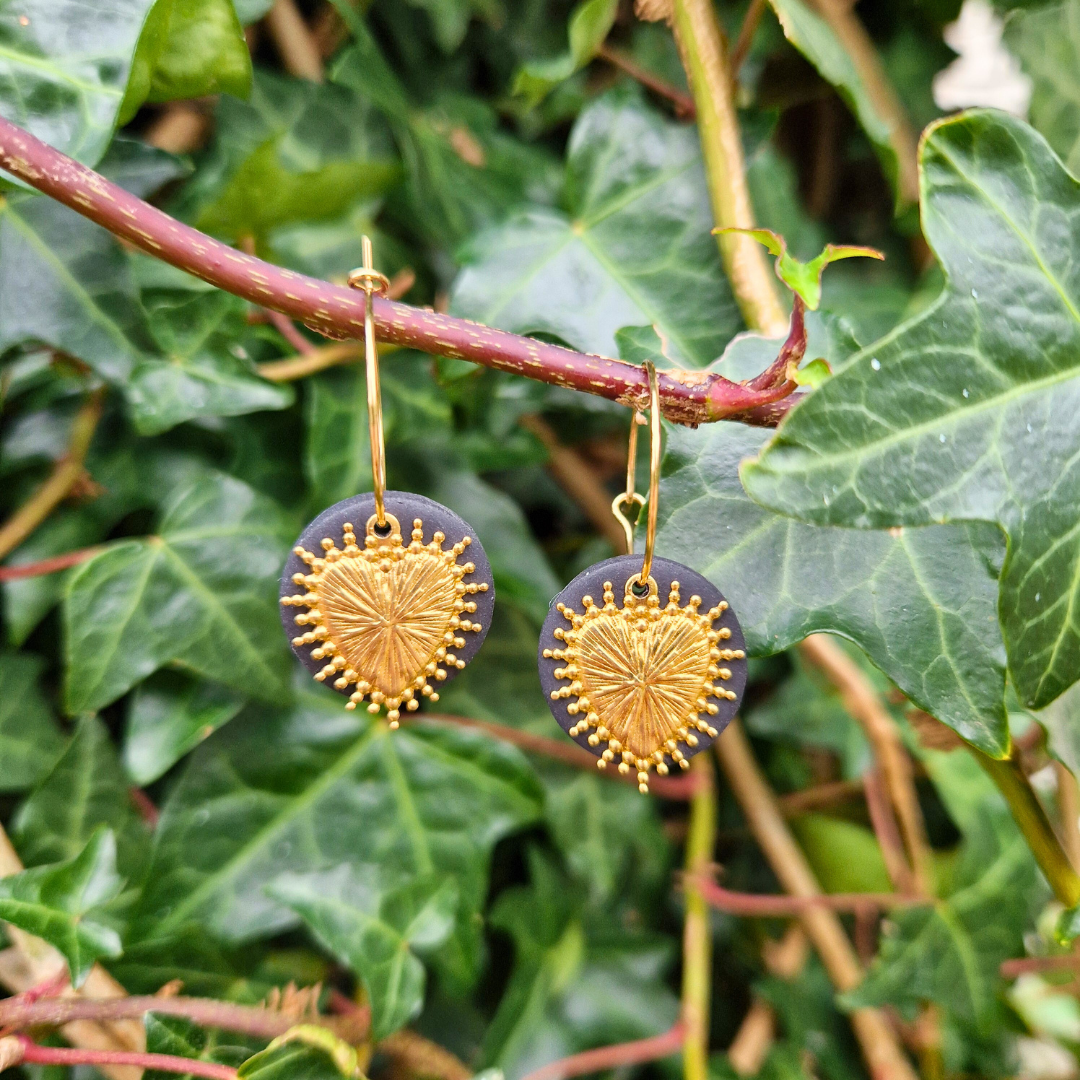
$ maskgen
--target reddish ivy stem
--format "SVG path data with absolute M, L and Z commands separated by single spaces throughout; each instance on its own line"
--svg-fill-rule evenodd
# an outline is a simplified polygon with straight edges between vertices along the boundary
M 47 575 L 64 570 L 85 561 L 103 549 L 99 546 L 91 546 L 39 561 L 0 567 L 0 582 L 12 581 L 31 577 Z
M 728 890 L 710 880 L 698 878 L 694 884 L 709 905 L 730 914 L 749 917 L 776 917 L 780 918 L 798 916 L 813 908 L 824 908 L 841 912 L 855 912 L 927 905 L 933 902 L 925 898 L 892 893 L 843 893 L 810 895 L 806 896 L 753 894 Z
M 24 1036 L 17 1036 L 22 1051 L 21 1061 L 25 1063 L 68 1066 L 79 1065 L 114 1066 L 130 1066 L 204 1077 L 208 1080 L 236 1080 L 238 1073 L 236 1069 L 225 1065 L 180 1056 L 141 1052 L 99 1050 L 76 1048 L 40 1046 Z
M 547 1064 L 526 1075 L 522 1080 L 563 1080 L 567 1078 L 645 1063 L 673 1055 L 679 1051 L 685 1034 L 683 1022 L 679 1021 L 665 1033 L 652 1037 L 595 1049 L 576 1054 Z
M 140 250 L 260 306 L 282 313 L 333 339 L 355 339 L 362 335 L 364 300 L 357 291 L 296 273 L 236 250 L 176 220 L 56 150 L 7 120 L 0 119 L 0 167 L 103 227 Z M 613 359 L 577 351 L 381 298 L 373 305 L 377 335 L 381 341 L 462 360 L 615 400 L 632 407 L 648 406 L 648 381 L 643 368 Z M 774 426 L 796 399 L 789 382 L 759 390 L 710 372 L 672 372 L 660 373 L 660 399 L 665 417 L 675 422 L 691 425 L 725 419 L 761 426 Z

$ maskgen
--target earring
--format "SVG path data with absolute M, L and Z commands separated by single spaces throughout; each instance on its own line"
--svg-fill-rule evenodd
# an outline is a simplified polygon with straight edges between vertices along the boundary
M 580 745 L 597 756 L 601 770 L 616 760 L 621 774 L 636 770 L 639 790 L 646 794 L 651 770 L 665 776 L 674 765 L 687 769 L 690 757 L 706 749 L 735 715 L 746 684 L 745 642 L 738 621 L 720 592 L 706 579 L 682 564 L 654 556 L 661 450 L 661 432 L 658 379 L 654 364 L 647 362 L 650 394 L 650 475 L 644 557 L 632 554 L 634 529 L 620 507 L 645 501 L 634 491 L 638 412 L 631 423 L 626 492 L 616 497 L 611 508 L 626 530 L 628 553 L 591 566 L 575 578 L 553 601 L 542 630 L 539 651 L 540 679 L 556 722 Z
M 491 567 L 471 527 L 445 506 L 416 494 L 386 490 L 381 399 L 372 296 L 386 293 L 388 278 L 374 270 L 370 239 L 362 239 L 364 266 L 349 274 L 349 284 L 365 293 L 364 339 L 373 491 L 338 502 L 316 517 L 301 534 L 281 578 L 282 620 L 294 653 L 318 680 L 349 696 L 345 709 L 355 709 L 366 697 L 371 714 L 385 707 L 390 728 L 398 728 L 401 708 L 416 711 L 421 697 L 438 700 L 434 686 L 452 677 L 476 655 L 490 626 L 494 595 Z M 403 524 L 412 528 L 406 541 Z M 306 608 L 294 616 L 291 608 Z

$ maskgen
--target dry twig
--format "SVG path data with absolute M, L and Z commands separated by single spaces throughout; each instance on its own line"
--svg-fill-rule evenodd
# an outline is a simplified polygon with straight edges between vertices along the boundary
M 93 390 L 77 414 L 72 425 L 67 453 L 56 462 L 50 476 L 0 529 L 0 560 L 16 548 L 38 527 L 70 492 L 83 475 L 85 459 L 101 415 L 103 391 Z
M 773 794 L 758 767 L 740 722 L 735 719 L 713 744 L 728 781 L 758 843 L 781 884 L 792 896 L 811 897 L 821 895 L 821 890 L 801 850 L 787 827 Z M 863 970 L 836 913 L 815 905 L 800 914 L 803 927 L 818 953 L 835 988 L 841 992 L 852 989 L 862 981 Z M 879 1080 L 917 1080 L 884 1014 L 876 1008 L 859 1008 L 850 1013 L 852 1025 L 871 1075 Z
M 913 871 L 912 885 L 919 894 L 928 894 L 933 882 L 933 861 L 915 786 L 913 766 L 891 717 L 873 685 L 856 663 L 826 634 L 813 634 L 802 643 L 801 652 L 811 663 L 822 671 L 837 688 L 848 711 L 862 726 L 869 740 L 896 813 Z

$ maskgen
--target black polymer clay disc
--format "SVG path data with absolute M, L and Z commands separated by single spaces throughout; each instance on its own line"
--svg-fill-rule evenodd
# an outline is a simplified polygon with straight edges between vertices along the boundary
M 422 544 L 431 544 L 435 532 L 444 533 L 443 550 L 448 550 L 468 536 L 470 543 L 456 560 L 458 565 L 473 564 L 474 570 L 462 579 L 465 583 L 486 584 L 486 590 L 469 593 L 464 599 L 476 605 L 476 611 L 463 616 L 481 629 L 463 634 L 464 645 L 453 649 L 456 658 L 468 664 L 478 652 L 490 627 L 494 601 L 494 584 L 490 564 L 475 532 L 464 520 L 444 505 L 414 493 L 385 491 L 384 510 L 399 522 L 404 546 L 409 545 L 416 518 L 422 520 Z M 298 539 L 283 571 L 280 582 L 280 597 L 289 598 L 305 590 L 292 581 L 295 573 L 310 573 L 309 567 L 294 550 L 298 547 L 322 557 L 322 540 L 329 539 L 339 548 L 343 548 L 344 524 L 352 523 L 359 546 L 363 546 L 367 524 L 375 513 L 374 494 L 364 493 L 334 504 L 310 522 Z M 325 658 L 313 658 L 311 654 L 319 642 L 296 645 L 292 641 L 309 628 L 295 623 L 296 614 L 306 612 L 306 607 L 281 605 L 282 623 L 291 647 L 298 659 L 314 674 L 323 669 L 327 662 Z M 457 674 L 458 667 L 444 664 L 445 678 L 431 685 L 437 690 Z M 339 691 L 348 697 L 355 687 L 349 686 Z M 333 686 L 334 679 L 325 679 L 325 685 Z
M 571 624 L 559 609 L 559 603 L 580 615 L 585 611 L 584 597 L 591 597 L 597 606 L 603 606 L 604 583 L 610 582 L 616 607 L 623 608 L 626 582 L 642 570 L 642 555 L 636 554 L 616 557 L 593 565 L 580 574 L 552 600 L 540 637 L 538 655 L 540 681 L 553 715 L 567 735 L 582 719 L 581 713 L 572 714 L 567 710 L 573 699 L 564 697 L 553 699 L 551 694 L 568 685 L 569 678 L 556 678 L 555 670 L 564 668 L 568 661 L 544 655 L 545 650 L 565 649 L 565 643 L 554 636 L 555 629 L 571 630 Z M 667 559 L 654 558 L 650 576 L 656 583 L 660 609 L 668 604 L 672 582 L 679 582 L 679 606 L 685 608 L 693 595 L 701 598 L 699 610 L 702 615 L 724 602 L 724 598 L 711 582 L 686 566 Z M 708 698 L 717 708 L 716 714 L 695 713 L 719 734 L 737 713 L 746 684 L 747 664 L 745 656 L 716 661 L 731 674 L 727 680 L 714 679 L 715 685 L 734 693 L 734 699 L 712 697 Z M 745 652 L 745 641 L 735 613 L 728 607 L 711 623 L 711 628 L 724 636 L 715 645 L 730 652 Z M 678 749 L 686 759 L 708 748 L 716 737 L 699 730 L 695 734 L 697 746 L 679 742 Z M 597 756 L 602 754 L 605 744 L 589 745 L 589 729 L 570 736 L 582 747 Z M 668 754 L 664 760 L 670 768 L 673 759 Z M 627 673 L 632 661 L 627 657 Z

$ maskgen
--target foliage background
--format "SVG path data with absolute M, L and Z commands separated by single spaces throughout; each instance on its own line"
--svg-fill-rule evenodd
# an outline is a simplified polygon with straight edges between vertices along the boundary
M 0 696 L 0 818 L 29 874 L 0 889 L 0 918 L 29 905 L 80 974 L 100 958 L 131 994 L 182 978 L 185 993 L 254 1004 L 288 983 L 324 985 L 370 1007 L 374 1041 L 409 1025 L 477 1070 L 497 1067 L 511 1080 L 574 1052 L 659 1035 L 678 1019 L 684 895 L 676 875 L 688 827 L 685 801 L 657 799 L 454 721 L 420 720 L 395 733 L 309 681 L 290 659 L 273 604 L 278 571 L 301 524 L 330 503 L 371 487 L 362 368 L 347 362 L 294 382 L 267 380 L 264 365 L 323 343 L 122 245 L 71 211 L 11 182 L 0 205 L 0 351 L 3 357 L 0 503 L 12 515 L 86 431 L 85 471 L 63 504 L 11 553 L 10 567 L 100 544 L 77 568 L 4 582 Z M 628 58 L 680 95 L 689 92 L 670 30 L 601 0 L 423 0 L 303 4 L 291 30 L 256 0 L 123 0 L 93 13 L 62 0 L 0 0 L 0 113 L 196 227 L 292 269 L 339 281 L 358 263 L 363 232 L 409 301 L 598 353 L 749 378 L 769 364 L 777 344 L 746 332 L 710 230 L 713 222 L 696 126 L 604 56 Z M 1055 815 L 1076 744 L 1068 687 L 1080 673 L 1071 653 L 1034 672 L 1016 664 L 1046 644 L 1023 598 L 1006 602 L 1018 545 L 1035 559 L 1068 526 L 1022 529 L 1017 509 L 943 511 L 928 494 L 901 502 L 882 480 L 864 517 L 834 509 L 776 447 L 739 483 L 739 463 L 761 451 L 769 433 L 725 423 L 668 431 L 658 551 L 709 574 L 732 600 L 755 654 L 743 718 L 757 756 L 822 887 L 834 893 L 893 889 L 861 790 L 876 757 L 838 689 L 794 645 L 812 631 L 831 630 L 881 696 L 911 758 L 931 851 L 933 904 L 855 928 L 869 976 L 839 998 L 817 956 L 780 975 L 767 957 L 785 922 L 712 913 L 711 1073 L 747 1072 L 725 1054 L 753 1002 L 771 1005 L 776 1027 L 750 1072 L 847 1080 L 866 1073 L 846 1016 L 859 1005 L 884 1005 L 925 1075 L 1074 1075 L 1080 1008 L 1068 973 L 1002 976 L 1006 959 L 1059 953 L 1050 894 L 1000 794 L 942 723 L 997 758 L 1019 739 L 1022 764 Z M 539 736 L 557 735 L 536 679 L 534 642 L 550 598 L 579 570 L 613 553 L 612 540 L 548 468 L 552 443 L 573 449 L 577 469 L 614 495 L 622 480 L 628 412 L 613 403 L 406 350 L 387 351 L 382 370 L 390 486 L 437 498 L 472 523 L 493 564 L 499 604 L 485 650 L 442 696 L 440 711 Z M 963 246 L 946 235 L 979 198 L 947 204 L 952 178 L 925 166 L 921 224 L 906 171 L 915 174 L 849 47 L 815 7 L 779 0 L 760 16 L 735 85 L 754 213 L 807 259 L 827 240 L 878 246 L 887 260 L 830 267 L 820 311 L 810 317 L 810 357 L 855 361 L 798 415 L 839 400 L 893 354 L 870 344 L 931 308 Z M 1035 81 L 1030 119 L 1068 166 L 1077 154 L 1077 0 L 1007 11 L 1006 42 Z M 953 58 L 941 30 L 959 14 L 954 0 L 861 0 L 857 14 L 915 132 L 937 117 L 930 82 Z M 957 138 L 984 138 L 972 190 L 991 191 L 1029 165 L 1045 185 L 1018 205 L 1075 214 L 1075 185 L 1036 134 L 1019 122 L 977 113 Z M 715 855 L 729 890 L 782 892 L 730 789 L 720 784 Z M 149 1016 L 148 1047 L 236 1064 L 258 1047 Z M 1056 478 L 1077 437 L 1062 412 L 1003 449 Z M 1009 288 L 1039 293 L 1014 266 L 950 286 L 959 299 Z M 294 1077 L 329 1066 L 287 1053 L 249 1066 Z M 1075 519 L 1075 499 L 1019 477 L 1058 516 Z M 1016 373 L 1017 344 L 989 357 L 1023 389 L 1044 372 Z M 716 12 L 734 42 L 747 6 L 723 0 Z M 1069 600 L 1064 563 L 1045 578 Z M 670 1057 L 645 1067 L 651 1076 L 678 1072 Z M 981 342 L 1006 333 L 989 314 Z M 373 1074 L 401 1070 L 377 1054 Z M 899 427 L 905 404 L 882 404 Z

